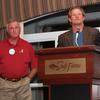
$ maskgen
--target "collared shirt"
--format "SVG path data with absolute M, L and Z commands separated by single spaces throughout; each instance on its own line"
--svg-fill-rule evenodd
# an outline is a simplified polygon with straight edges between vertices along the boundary
M 1 42 L 0 43 L 0 48 L 1 46 L 0 51 L 0 75 L 2 75 L 2 76 L 10 79 L 11 78 L 19 78 L 29 74 L 30 71 L 29 66 L 30 64 L 31 68 L 33 68 L 37 66 L 37 58 L 35 54 L 35 51 L 31 45 L 32 44 L 30 44 L 24 40 L 23 39 L 19 39 L 18 43 L 15 46 L 11 44 L 10 43 L 8 40 L 4 40 Z
M 83 44 L 83 32 L 79 32 L 78 34 L 77 41 L 78 46 L 84 45 Z M 73 33 L 73 39 L 74 37 L 73 41 L 74 45 L 76 45 L 75 41 L 76 43 L 76 33 Z

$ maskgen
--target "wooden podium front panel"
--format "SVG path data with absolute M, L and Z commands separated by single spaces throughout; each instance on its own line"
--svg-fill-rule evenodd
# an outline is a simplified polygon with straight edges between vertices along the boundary
M 85 47 L 74 47 L 64 48 L 60 48 L 44 49 L 39 51 L 38 54 L 39 59 L 38 68 L 38 76 L 40 80 L 42 80 L 43 83 L 48 85 L 49 87 L 49 100 L 75 100 L 92 100 L 92 86 L 93 70 L 94 65 L 96 66 L 100 65 L 99 64 L 99 63 L 94 64 L 95 61 L 99 62 L 95 59 L 94 50 L 91 46 L 87 46 Z M 97 67 L 96 68 L 95 70 L 97 71 Z M 99 73 L 95 75 L 99 75 Z M 97 56 L 96 58 L 98 58 Z
M 67 52 L 57 53 L 53 53 L 55 54 L 49 53 L 41 55 L 39 55 L 39 66 L 38 75 L 40 79 L 44 82 L 44 84 L 72 84 L 83 83 L 81 84 L 86 83 L 90 83 L 92 82 L 92 78 L 91 78 L 93 74 L 93 59 L 89 59 L 92 58 L 93 58 L 93 52 L 82 52 L 78 51 L 80 52 L 75 53 L 77 52 L 65 53 Z

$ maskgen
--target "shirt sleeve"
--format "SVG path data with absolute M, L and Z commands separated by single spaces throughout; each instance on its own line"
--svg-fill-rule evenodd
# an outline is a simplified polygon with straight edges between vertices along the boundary
M 32 52 L 30 52 L 31 62 L 31 67 L 32 69 L 36 67 L 37 67 L 38 61 L 38 57 L 37 57 L 35 49 L 34 49 L 32 46 L 30 51 Z

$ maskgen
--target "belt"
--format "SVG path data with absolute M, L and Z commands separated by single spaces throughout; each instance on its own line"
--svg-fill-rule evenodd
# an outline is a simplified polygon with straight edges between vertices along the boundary
M 13 82 L 17 82 L 26 77 L 28 76 L 26 75 L 20 78 L 15 78 L 11 79 L 0 76 L 2 79 L 7 80 Z

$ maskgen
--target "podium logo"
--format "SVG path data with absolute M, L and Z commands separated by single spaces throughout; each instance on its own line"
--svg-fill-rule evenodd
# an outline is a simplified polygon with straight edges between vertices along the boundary
M 75 73 L 86 73 L 86 59 L 84 58 L 74 58 L 70 59 L 62 59 L 48 60 L 45 61 L 45 72 L 46 76 L 48 74 L 67 74 L 68 72 L 68 74 L 72 73 L 70 74 Z

